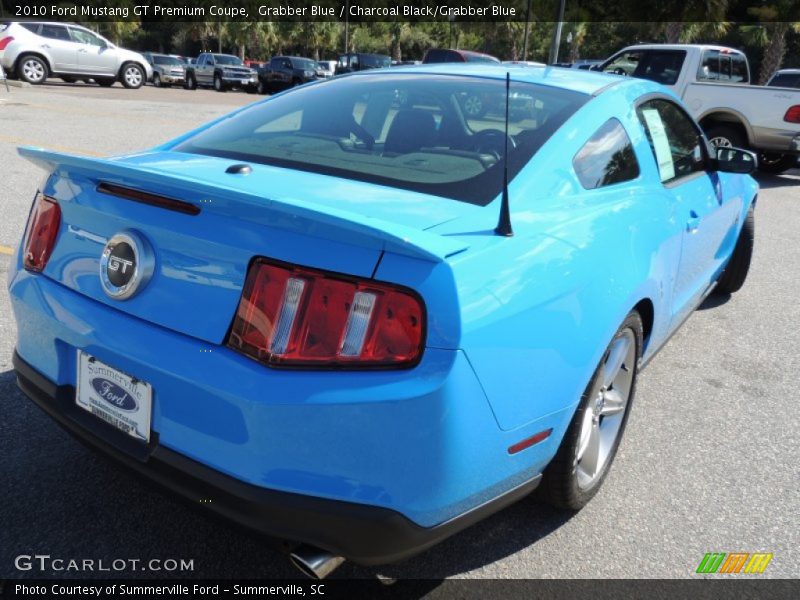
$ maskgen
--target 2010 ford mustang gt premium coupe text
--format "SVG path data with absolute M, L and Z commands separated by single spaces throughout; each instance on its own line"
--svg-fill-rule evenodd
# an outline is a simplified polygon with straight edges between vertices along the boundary
M 594 496 L 613 462 L 631 408 L 639 370 L 713 289 L 730 294 L 743 285 L 752 255 L 757 184 L 748 176 L 755 165 L 753 154 L 733 148 L 713 149 L 673 94 L 653 82 L 559 69 L 488 65 L 428 65 L 345 76 L 300 87 L 255 103 L 152 150 L 109 159 L 84 158 L 25 147 L 19 152 L 46 170 L 10 275 L 10 291 L 19 333 L 14 361 L 19 384 L 28 397 L 75 436 L 169 489 L 235 522 L 294 544 L 293 561 L 310 574 L 323 577 L 343 559 L 379 565 L 409 557 L 534 490 L 562 509 L 578 510 Z M 490 109 L 478 117 L 466 114 L 463 101 L 478 95 Z

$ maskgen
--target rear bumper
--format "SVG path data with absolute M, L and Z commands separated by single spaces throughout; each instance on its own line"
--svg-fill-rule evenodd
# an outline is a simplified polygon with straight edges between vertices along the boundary
M 314 497 L 262 488 L 235 479 L 160 445 L 156 434 L 147 447 L 139 446 L 127 436 L 77 407 L 74 402 L 74 387 L 67 385 L 58 386 L 34 369 L 15 352 L 13 362 L 19 387 L 29 398 L 73 436 L 89 447 L 116 460 L 157 485 L 214 514 L 265 535 L 314 545 L 361 564 L 370 565 L 395 562 L 416 554 L 520 499 L 535 489 L 541 479 L 539 475 L 466 513 L 433 527 L 421 527 L 396 511 L 381 507 Z

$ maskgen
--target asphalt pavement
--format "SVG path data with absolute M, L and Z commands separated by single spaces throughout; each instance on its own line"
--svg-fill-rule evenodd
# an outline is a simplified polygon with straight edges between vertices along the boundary
M 800 170 L 783 176 L 758 177 L 762 187 L 756 213 L 756 248 L 749 280 L 741 292 L 731 297 L 714 297 L 698 310 L 641 375 L 637 397 L 622 446 L 604 487 L 587 508 L 575 515 L 560 513 L 526 499 L 409 561 L 377 570 L 396 578 L 696 578 L 695 570 L 706 552 L 772 552 L 774 557 L 762 577 L 796 578 L 800 573 L 800 472 L 797 465 L 800 423 L 797 399 L 800 380 Z M 11 248 L 19 242 L 34 190 L 44 174 L 15 153 L 18 145 L 34 145 L 89 155 L 113 155 L 153 146 L 238 106 L 260 99 L 243 93 L 144 88 L 140 90 L 59 84 L 0 93 L 0 319 L 0 578 L 43 576 L 42 572 L 16 570 L 13 559 L 20 554 L 46 554 L 61 558 L 193 559 L 192 572 L 147 572 L 148 576 L 291 578 L 297 575 L 277 546 L 230 527 L 165 496 L 79 445 L 17 391 L 10 365 L 16 332 L 5 287 Z M 372 577 L 376 570 L 345 564 L 333 577 Z M 141 575 L 127 568 L 113 575 Z

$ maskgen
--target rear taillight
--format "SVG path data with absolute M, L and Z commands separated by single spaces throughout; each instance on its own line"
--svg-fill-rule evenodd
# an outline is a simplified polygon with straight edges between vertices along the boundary
M 788 109 L 784 116 L 784 121 L 792 123 L 800 123 L 800 105 L 794 105 Z
M 4 38 L 0 39 L 0 51 L 5 50 L 5 48 L 15 39 L 11 36 L 9 36 Z
M 24 247 L 23 265 L 28 271 L 40 272 L 44 269 L 54 248 L 61 221 L 61 212 L 58 202 L 39 193 L 37 196 L 29 218 L 25 236 Z
M 329 368 L 404 367 L 415 365 L 419 360 L 423 350 L 425 326 L 425 310 L 421 298 L 411 290 L 388 284 L 351 278 L 256 258 L 249 270 L 241 299 L 228 341 L 229 346 L 268 365 Z

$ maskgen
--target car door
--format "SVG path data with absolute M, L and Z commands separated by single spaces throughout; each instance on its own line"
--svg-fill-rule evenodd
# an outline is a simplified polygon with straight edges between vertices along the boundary
M 48 52 L 51 58 L 53 71 L 57 73 L 73 73 L 79 71 L 77 53 L 79 45 L 74 42 L 71 37 L 67 27 L 59 24 L 50 24 L 44 23 L 41 27 L 38 35 L 42 38 L 40 47 Z
M 70 34 L 73 40 L 77 45 L 78 68 L 81 73 L 96 75 L 116 75 L 118 64 L 117 57 L 114 49 L 109 47 L 108 42 L 91 32 L 80 28 L 70 27 Z
M 645 130 L 662 183 L 675 204 L 677 217 L 683 225 L 681 256 L 672 291 L 672 304 L 673 322 L 678 323 L 693 310 L 709 289 L 724 260 L 728 234 L 732 229 L 741 212 L 741 200 L 726 200 L 722 188 L 722 183 L 718 173 L 710 170 L 709 147 L 698 126 L 678 104 L 667 98 L 655 97 L 640 103 L 637 107 L 638 118 Z
M 206 85 L 211 85 L 213 82 L 214 72 L 216 64 L 213 55 L 209 54 L 205 54 L 205 61 L 201 68 L 201 79 L 202 83 Z

